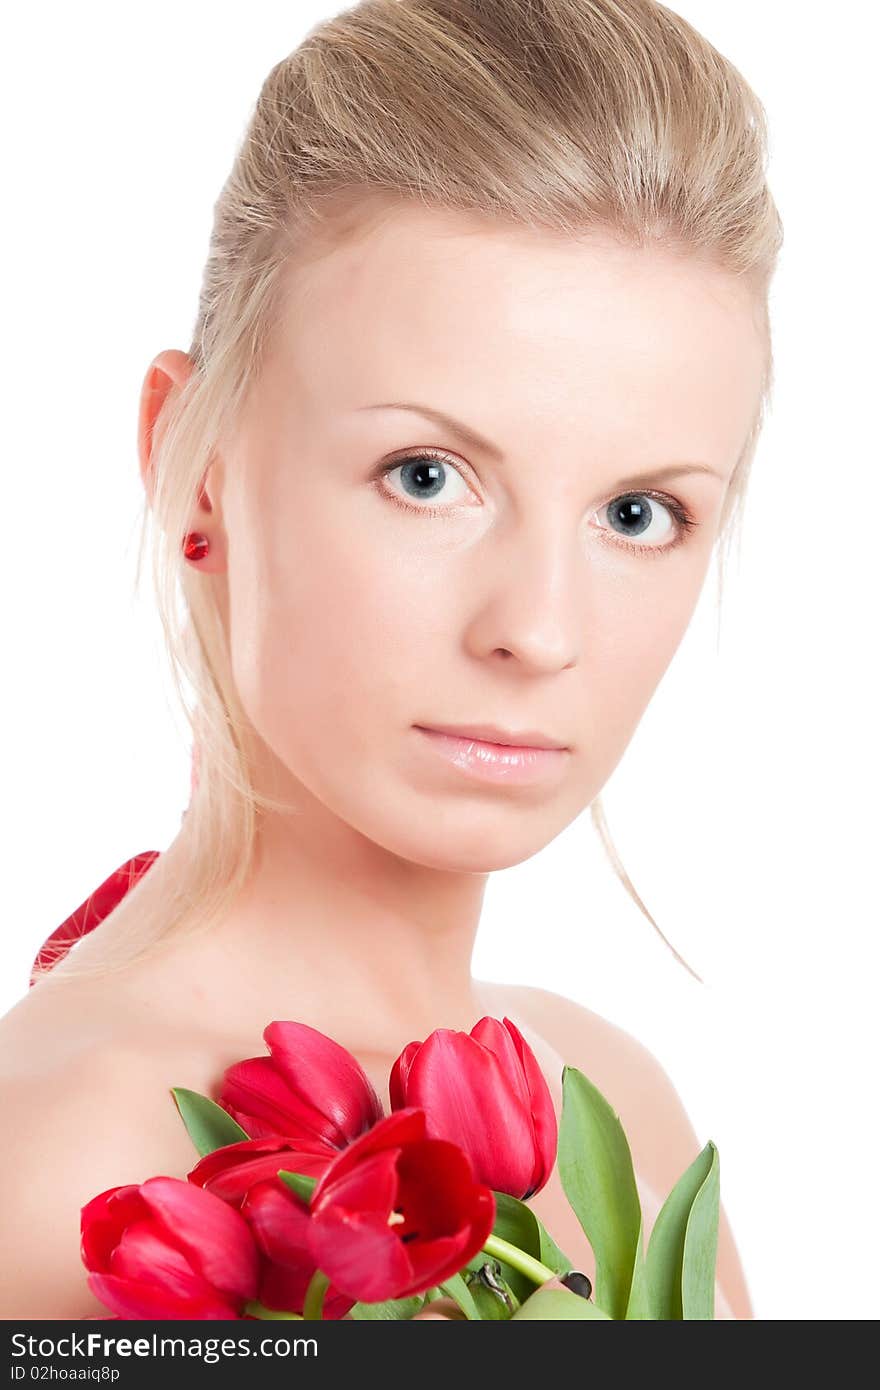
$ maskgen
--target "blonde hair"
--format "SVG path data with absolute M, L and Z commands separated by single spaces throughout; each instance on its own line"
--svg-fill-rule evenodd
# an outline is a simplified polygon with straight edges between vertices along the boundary
M 405 200 L 571 237 L 599 229 L 634 247 L 658 245 L 707 260 L 748 282 L 767 350 L 760 404 L 726 494 L 716 545 L 720 596 L 726 555 L 738 526 L 750 467 L 773 384 L 767 296 L 782 238 L 781 223 L 766 181 L 766 125 L 763 107 L 739 71 L 684 19 L 653 0 L 364 0 L 312 28 L 295 50 L 272 68 L 262 87 L 229 175 L 218 197 L 189 356 L 194 369 L 181 391 L 166 398 L 154 435 L 151 471 L 152 502 L 144 510 L 138 580 L 150 521 L 156 597 L 176 687 L 199 753 L 198 779 L 180 833 L 111 914 L 90 953 L 88 939 L 50 970 L 56 979 L 102 976 L 153 953 L 170 934 L 207 929 L 238 893 L 253 867 L 260 807 L 277 807 L 250 783 L 253 729 L 235 693 L 217 576 L 199 573 L 182 558 L 182 541 L 213 454 L 259 372 L 281 309 L 282 273 L 291 260 L 302 264 Z M 658 931 L 621 864 L 596 797 L 591 816 L 617 876 Z

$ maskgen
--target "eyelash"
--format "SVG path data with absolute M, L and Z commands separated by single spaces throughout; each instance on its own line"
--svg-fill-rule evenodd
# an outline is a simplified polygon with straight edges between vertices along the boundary
M 677 525 L 675 537 L 670 543 L 658 546 L 643 545 L 622 539 L 614 539 L 604 542 L 624 550 L 657 557 L 667 554 L 679 546 L 699 524 L 680 500 L 667 494 L 649 490 L 629 490 L 611 499 L 606 506 L 625 497 L 646 497 L 658 501 L 670 511 Z M 414 448 L 383 466 L 379 476 L 380 480 L 403 464 L 414 459 L 425 459 L 441 463 L 452 468 L 461 475 L 461 471 L 454 458 L 440 450 L 431 448 Z M 425 516 L 448 516 L 451 508 L 428 504 L 418 505 L 408 503 L 398 494 L 383 487 L 382 493 L 403 510 Z

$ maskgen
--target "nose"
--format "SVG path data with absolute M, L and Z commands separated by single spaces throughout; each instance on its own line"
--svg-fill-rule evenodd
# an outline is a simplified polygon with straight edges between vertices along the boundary
M 563 534 L 561 523 L 539 525 L 534 522 L 513 528 L 504 541 L 493 537 L 491 548 L 474 557 L 479 574 L 469 592 L 476 597 L 465 637 L 470 651 L 483 659 L 490 657 L 537 675 L 568 669 L 577 663 L 586 620 L 584 578 L 586 547 L 570 530 Z

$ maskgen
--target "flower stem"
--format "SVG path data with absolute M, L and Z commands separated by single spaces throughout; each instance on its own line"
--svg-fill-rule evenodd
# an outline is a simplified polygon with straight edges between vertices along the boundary
M 323 1303 L 326 1290 L 330 1282 L 329 1276 L 317 1269 L 311 1279 L 306 1292 L 303 1307 L 303 1320 L 321 1320 L 323 1316 Z
M 483 1251 L 506 1263 L 536 1283 L 540 1284 L 554 1277 L 554 1271 L 524 1251 L 495 1234 L 489 1236 L 483 1247 Z
M 302 1320 L 302 1316 L 293 1312 L 272 1309 L 265 1306 L 254 1298 L 245 1304 L 244 1311 L 256 1318 L 266 1320 L 271 1319 Z

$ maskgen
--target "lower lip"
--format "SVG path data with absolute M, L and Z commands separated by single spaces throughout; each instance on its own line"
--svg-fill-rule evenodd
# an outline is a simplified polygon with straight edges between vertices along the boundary
M 415 726 L 427 739 L 440 756 L 469 775 L 489 781 L 520 784 L 537 782 L 559 773 L 565 764 L 569 749 L 550 749 L 499 744 L 467 737 L 452 735 L 420 726 Z

